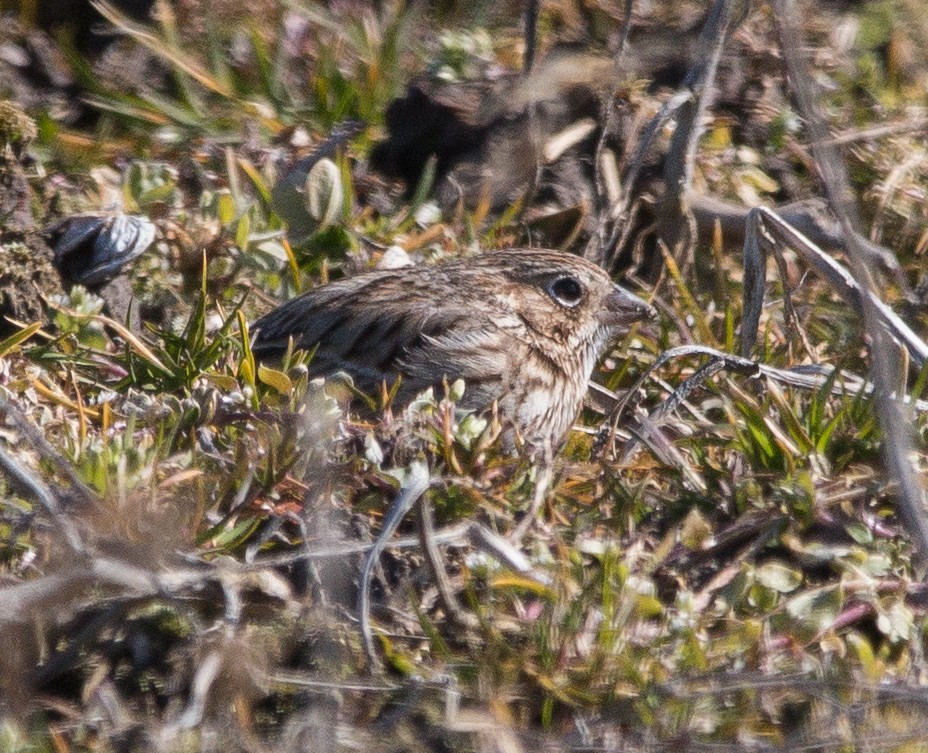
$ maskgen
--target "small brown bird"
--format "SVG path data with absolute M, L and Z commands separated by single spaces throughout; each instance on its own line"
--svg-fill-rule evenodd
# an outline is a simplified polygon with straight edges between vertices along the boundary
M 345 371 L 360 390 L 372 395 L 401 377 L 396 401 L 402 405 L 430 386 L 441 396 L 442 382 L 463 378 L 466 391 L 457 406 L 466 411 L 482 411 L 497 402 L 507 447 L 517 447 L 519 440 L 536 449 L 556 449 L 580 410 L 592 370 L 611 340 L 626 331 L 629 324 L 654 316 L 653 308 L 613 282 L 601 267 L 564 252 L 533 249 L 511 249 L 425 266 L 412 266 L 362 274 L 323 286 L 290 300 L 254 323 L 254 354 L 261 360 L 280 358 L 292 337 L 296 349 L 316 349 L 308 368 L 314 377 Z

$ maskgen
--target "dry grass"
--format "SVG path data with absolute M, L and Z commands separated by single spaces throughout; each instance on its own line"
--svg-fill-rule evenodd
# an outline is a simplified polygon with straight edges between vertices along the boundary
M 247 346 L 247 321 L 298 290 L 375 263 L 396 245 L 420 261 L 526 240 L 517 209 L 497 217 L 485 207 L 437 216 L 424 181 L 408 200 L 363 169 L 388 103 L 408 78 L 436 62 L 468 68 L 440 43 L 438 21 L 394 6 L 337 23 L 334 12 L 266 2 L 268 12 L 226 28 L 195 3 L 183 3 L 183 26 L 125 27 L 161 61 L 171 85 L 158 93 L 94 90 L 91 98 L 104 112 L 92 133 L 44 117 L 30 172 L 39 223 L 69 196 L 120 196 L 125 208 L 157 220 L 159 240 L 129 273 L 148 328 L 134 334 L 102 313 L 95 295 L 76 288 L 56 304 L 52 320 L 0 344 L 5 491 L 1 507 L 0 702 L 6 715 L 0 745 L 9 750 L 335 750 L 408 751 L 728 750 L 925 751 L 926 591 L 911 540 L 897 512 L 898 486 L 884 466 L 876 402 L 863 391 L 839 393 L 837 376 L 810 390 L 783 386 L 772 377 L 724 370 L 695 377 L 705 357 L 671 358 L 646 378 L 619 419 L 591 406 L 561 454 L 540 518 L 519 543 L 505 541 L 531 501 L 537 469 L 504 454 L 475 422 L 456 422 L 449 398 L 430 394 L 409 410 L 393 410 L 377 395 L 370 413 L 349 412 L 306 374 L 301 353 L 274 370 L 255 364 Z M 854 21 L 874 39 L 875 16 L 826 8 L 808 26 L 831 130 L 850 141 L 851 177 L 874 238 L 897 251 L 902 277 L 918 292 L 926 236 L 924 130 L 867 136 L 869 128 L 924 119 L 923 69 L 902 82 L 878 66 L 880 45 L 827 48 L 826 26 Z M 770 95 L 712 115 L 697 156 L 694 186 L 733 198 L 820 196 L 810 149 L 785 89 L 768 9 L 751 14 L 732 42 Z M 670 347 L 693 343 L 734 353 L 742 310 L 742 260 L 718 244 L 696 246 L 694 265 L 668 259 L 642 285 L 663 314 L 660 325 L 632 332 L 594 376 L 612 391 L 627 389 Z M 785 256 L 785 281 L 769 282 L 754 359 L 776 369 L 816 363 L 866 375 L 869 345 L 857 313 L 794 255 Z M 372 620 L 383 672 L 368 668 L 355 612 L 359 568 L 388 506 L 409 476 L 411 442 L 428 462 L 436 543 L 464 618 L 452 619 L 425 564 L 415 521 L 406 520 L 374 572 Z M 304 208 L 305 239 L 288 239 L 274 187 L 291 161 L 349 116 L 369 124 L 333 155 L 341 201 L 328 183 L 317 186 L 325 217 Z M 619 22 L 598 5 L 584 22 L 560 7 L 542 10 L 543 51 L 565 17 L 595 38 Z M 918 479 L 928 466 L 922 405 L 905 413 Z M 924 306 L 910 305 L 893 280 L 879 289 L 917 331 L 924 327 Z M 514 20 L 489 29 L 499 60 L 512 61 L 519 28 Z M 900 371 L 899 388 L 918 398 L 927 380 L 912 367 Z M 667 91 L 628 90 L 649 117 Z M 667 417 L 657 407 L 681 384 L 693 387 Z M 96 170 L 118 151 L 131 156 L 119 173 Z M 904 32 L 904 13 L 888 3 L 891 34 Z M 100 150 L 74 156 L 90 138 Z M 784 291 L 796 312 L 787 323 Z

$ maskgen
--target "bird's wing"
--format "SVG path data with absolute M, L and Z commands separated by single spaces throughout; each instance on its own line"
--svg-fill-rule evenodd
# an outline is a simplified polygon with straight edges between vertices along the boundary
M 408 289 L 409 277 L 404 278 L 402 291 L 395 290 L 398 281 L 388 277 L 367 280 L 361 277 L 337 282 L 293 299 L 256 322 L 253 350 L 259 361 L 279 358 L 286 350 L 291 337 L 296 348 L 316 351 L 309 365 L 310 374 L 323 376 L 343 370 L 351 375 L 359 389 L 372 394 L 386 380 L 389 385 L 400 374 L 403 378 L 403 391 L 407 396 L 431 386 L 441 386 L 442 380 L 463 377 L 467 382 L 498 369 L 498 361 L 481 354 L 481 314 L 470 307 L 437 297 L 424 280 L 420 289 Z
M 439 387 L 446 379 L 449 383 L 459 378 L 465 381 L 465 393 L 461 404 L 463 408 L 476 409 L 486 407 L 505 392 L 511 380 L 509 365 L 518 357 L 512 350 L 519 345 L 511 338 L 506 337 L 497 326 L 488 326 L 486 322 L 469 319 L 466 327 L 450 328 L 424 337 L 412 347 L 407 348 L 401 362 L 401 371 L 414 383 Z

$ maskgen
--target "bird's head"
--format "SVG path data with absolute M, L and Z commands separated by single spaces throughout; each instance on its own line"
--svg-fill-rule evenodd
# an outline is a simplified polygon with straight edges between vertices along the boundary
M 624 333 L 633 323 L 653 318 L 657 315 L 652 307 L 630 292 L 614 283 L 603 269 L 584 259 L 563 252 L 534 249 L 514 249 L 487 255 L 497 266 L 506 283 L 499 294 L 531 331 L 573 348 L 592 342 L 598 353 L 611 339 Z

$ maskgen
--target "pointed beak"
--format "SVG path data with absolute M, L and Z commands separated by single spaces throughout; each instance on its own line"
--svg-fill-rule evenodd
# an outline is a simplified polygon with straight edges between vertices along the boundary
M 609 327 L 621 327 L 630 325 L 635 322 L 653 319 L 657 317 L 657 313 L 655 309 L 622 287 L 615 285 L 612 292 L 605 297 L 602 308 L 599 314 L 599 318 L 603 325 Z

